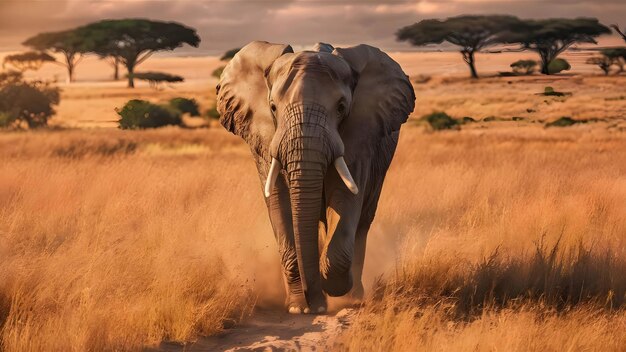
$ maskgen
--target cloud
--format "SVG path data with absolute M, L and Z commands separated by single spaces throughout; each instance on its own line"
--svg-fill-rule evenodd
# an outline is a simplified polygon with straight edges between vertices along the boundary
M 311 45 L 318 41 L 324 41 L 341 44 L 369 43 L 393 50 L 407 48 L 407 44 L 395 42 L 394 35 L 397 29 L 425 18 L 443 18 L 463 14 L 494 14 L 506 13 L 525 18 L 532 17 L 567 17 L 586 16 L 597 17 L 606 24 L 619 23 L 626 18 L 626 8 L 621 0 L 438 0 L 250 0 L 74 0 L 0 0 L 0 50 L 20 50 L 19 44 L 28 37 L 42 31 L 59 30 L 106 18 L 120 18 L 137 17 L 177 21 L 198 29 L 202 40 L 200 52 L 219 53 L 257 39 L 287 43 L 297 46 Z

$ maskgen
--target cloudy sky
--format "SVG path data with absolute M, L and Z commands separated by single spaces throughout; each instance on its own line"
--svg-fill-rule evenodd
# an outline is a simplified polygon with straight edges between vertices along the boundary
M 361 43 L 373 44 L 387 50 L 409 50 L 408 44 L 395 42 L 394 33 L 398 28 L 426 18 L 443 18 L 463 14 L 512 14 L 524 18 L 565 17 L 585 16 L 598 18 L 605 24 L 616 23 L 626 27 L 626 0 L 382 0 L 218 0 L 0 0 L 0 51 L 21 50 L 20 43 L 26 38 L 39 32 L 59 30 L 106 18 L 140 17 L 153 19 L 178 21 L 197 29 L 202 39 L 200 50 L 184 49 L 182 53 L 204 53 L 215 54 L 257 39 L 291 44 L 295 46 L 307 46 L 319 41 L 323 41 L 341 45 Z

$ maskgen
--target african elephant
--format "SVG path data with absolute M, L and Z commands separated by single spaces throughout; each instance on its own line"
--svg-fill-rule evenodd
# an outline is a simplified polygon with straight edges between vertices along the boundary
M 290 313 L 323 313 L 327 307 L 325 293 L 330 296 L 341 296 L 349 293 L 358 300 L 363 296 L 362 274 L 367 234 L 374 216 L 384 179 L 397 145 L 400 128 L 414 108 L 415 95 L 411 83 L 398 64 L 382 51 L 371 46 L 361 45 L 348 48 L 336 48 L 320 42 L 314 51 L 293 52 L 292 46 L 256 41 L 245 46 L 226 66 L 217 85 L 217 107 L 222 125 L 229 131 L 243 138 L 249 146 L 256 163 L 263 188 L 270 219 L 279 249 L 287 295 L 287 308 Z

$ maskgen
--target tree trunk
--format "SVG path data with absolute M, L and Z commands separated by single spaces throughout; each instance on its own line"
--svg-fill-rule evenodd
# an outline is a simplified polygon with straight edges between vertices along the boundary
M 467 63 L 470 69 L 472 79 L 479 79 L 475 66 L 474 50 L 463 50 L 462 53 L 464 61 Z
M 68 71 L 67 83 L 72 83 L 74 80 L 74 67 L 73 63 L 69 62 L 67 67 Z
M 128 88 L 133 88 L 135 87 L 134 82 L 134 76 L 133 78 L 134 70 L 134 65 L 130 64 L 128 66 L 127 64 L 128 78 Z
M 550 71 L 549 70 L 549 65 L 552 61 L 554 59 L 554 55 L 547 51 L 539 51 L 540 56 L 541 60 L 541 73 L 547 75 L 551 75 Z
M 114 69 L 114 73 L 113 78 L 116 82 L 117 81 L 119 80 L 119 59 L 116 57 L 114 57 L 113 65 Z

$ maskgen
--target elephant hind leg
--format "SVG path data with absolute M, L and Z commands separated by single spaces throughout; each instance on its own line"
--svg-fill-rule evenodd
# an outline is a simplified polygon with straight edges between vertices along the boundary
M 351 298 L 356 301 L 362 301 L 364 297 L 364 287 L 362 281 L 362 276 L 364 265 L 366 249 L 367 235 L 370 228 L 371 221 L 367 221 L 359 223 L 355 236 L 354 257 L 351 269 L 352 275 L 354 282 L 350 295 Z

